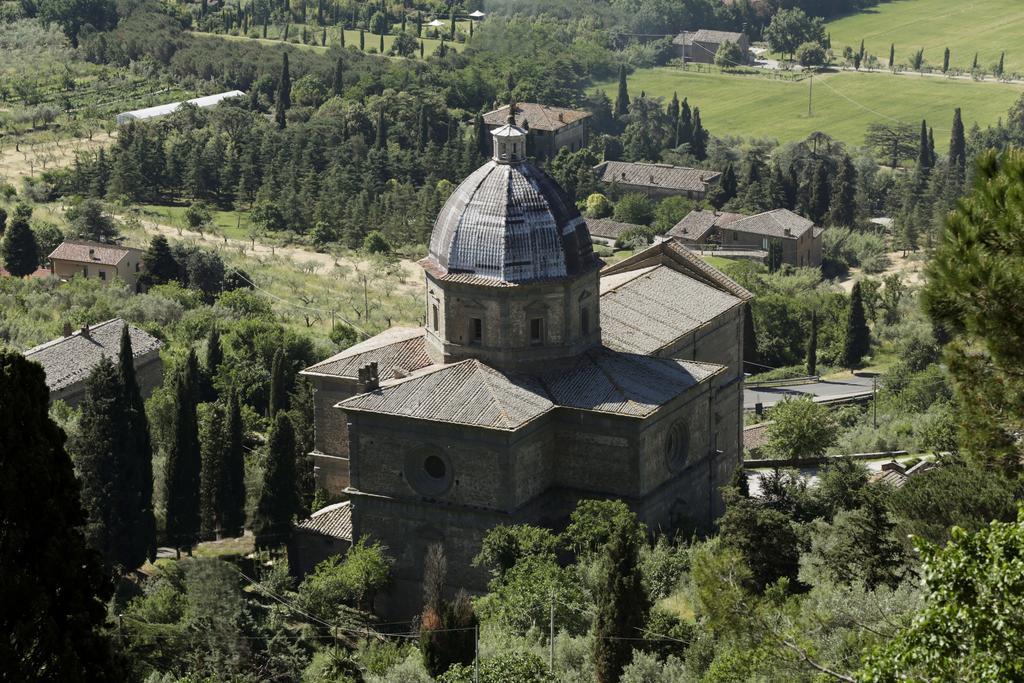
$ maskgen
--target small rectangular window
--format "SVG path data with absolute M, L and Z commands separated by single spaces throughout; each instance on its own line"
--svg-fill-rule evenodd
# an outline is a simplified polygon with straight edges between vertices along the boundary
M 432 327 L 435 332 L 439 330 L 439 311 L 437 303 L 432 304 Z
M 530 320 L 530 340 L 531 344 L 543 344 L 543 318 L 534 318 Z
M 587 335 L 590 333 L 590 329 L 589 308 L 585 306 L 581 308 L 580 314 L 581 326 L 581 330 L 583 335 Z
M 478 344 L 482 342 L 483 330 L 483 322 L 481 318 L 472 318 L 472 342 Z
M 99 272 L 99 277 L 100 279 L 105 281 L 106 279 L 106 272 L 101 270 Z
M 83 277 L 88 278 L 89 274 L 88 266 L 83 266 Z

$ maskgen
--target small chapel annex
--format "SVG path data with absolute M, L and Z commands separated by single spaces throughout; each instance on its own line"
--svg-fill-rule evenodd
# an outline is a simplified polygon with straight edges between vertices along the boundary
M 511 119 L 493 132 L 494 156 L 455 189 L 437 219 L 422 266 L 426 282 L 424 327 L 391 329 L 302 371 L 315 386 L 315 457 L 317 485 L 343 501 L 316 523 L 382 541 L 396 560 L 393 586 L 381 608 L 393 614 L 418 612 L 424 555 L 431 543 L 445 546 L 451 586 L 484 590 L 487 573 L 471 565 L 487 530 L 499 524 L 528 523 L 560 527 L 581 498 L 624 499 L 651 528 L 708 528 L 723 509 L 718 491 L 741 461 L 743 320 L 750 293 L 673 241 L 660 243 L 608 268 L 594 253 L 585 221 L 554 180 L 525 159 L 526 132 Z

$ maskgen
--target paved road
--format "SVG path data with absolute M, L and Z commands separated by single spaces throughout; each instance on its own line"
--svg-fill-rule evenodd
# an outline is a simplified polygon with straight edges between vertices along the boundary
M 870 395 L 872 391 L 872 377 L 867 377 L 854 376 L 847 379 L 823 381 L 811 383 L 778 387 L 749 388 L 744 390 L 744 410 L 754 410 L 756 403 L 762 403 L 765 408 L 770 407 L 788 397 L 795 397 L 810 395 L 816 400 L 832 400 L 842 398 Z

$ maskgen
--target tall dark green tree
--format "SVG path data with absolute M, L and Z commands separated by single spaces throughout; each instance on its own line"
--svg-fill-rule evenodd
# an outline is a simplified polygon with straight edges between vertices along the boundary
M 129 409 L 118 371 L 109 358 L 104 358 L 90 374 L 80 420 L 79 433 L 73 445 L 81 488 L 82 503 L 88 514 L 85 535 L 89 545 L 101 553 L 108 565 L 120 572 L 133 570 L 144 562 L 145 556 L 133 553 L 136 534 L 135 523 L 140 507 L 134 478 L 133 443 L 125 437 L 130 431 Z
M 834 225 L 846 227 L 853 227 L 856 221 L 857 205 L 856 199 L 857 187 L 857 173 L 852 160 L 848 155 L 844 155 L 839 167 L 836 179 L 832 186 L 828 216 L 830 221 Z
M 624 64 L 619 67 L 619 74 L 618 91 L 614 107 L 614 111 L 616 118 L 622 119 L 629 114 L 630 98 L 628 92 L 628 87 L 626 75 L 626 68 Z
M 359 47 L 360 51 L 365 51 L 365 34 L 364 29 L 360 28 L 359 31 Z
M 845 367 L 850 368 L 857 367 L 870 350 L 870 334 L 864 309 L 860 282 L 858 281 L 853 286 L 847 320 L 843 359 Z
M 421 152 L 430 141 L 430 128 L 429 113 L 426 105 L 421 105 L 419 110 L 418 125 L 418 133 L 417 140 L 418 148 Z
M 278 348 L 275 352 L 272 362 L 268 406 L 268 416 L 273 419 L 278 412 L 287 408 L 287 378 L 285 377 L 286 367 L 286 361 L 283 349 Z
M 332 93 L 336 96 L 340 96 L 343 94 L 344 86 L 343 79 L 344 71 L 343 58 L 339 55 L 336 61 L 332 82 Z
M 1005 52 L 1002 52 L 999 59 L 994 72 L 997 78 L 1001 78 L 1004 72 L 1004 68 Z
M 680 114 L 680 103 L 676 92 L 673 92 L 673 97 L 667 107 L 667 113 L 673 125 L 674 126 L 678 121 Z
M 722 208 L 725 204 L 736 196 L 738 187 L 735 171 L 732 162 L 728 163 L 719 180 L 718 186 L 713 189 L 709 200 L 716 209 Z
M 819 162 L 808 167 L 804 191 L 806 193 L 805 216 L 820 225 L 827 215 L 831 199 L 827 164 Z
M 222 461 L 219 471 L 220 481 L 217 487 L 216 509 L 222 535 L 229 537 L 241 537 L 246 519 L 246 511 L 244 431 L 239 400 L 237 392 L 231 391 L 228 397 L 224 435 L 224 449 Z
M 617 683 L 625 666 L 631 661 L 636 637 L 646 625 L 650 604 L 647 593 L 643 586 L 639 562 L 639 540 L 634 525 L 618 524 L 604 550 L 604 558 L 600 583 L 595 598 L 597 612 L 594 624 L 594 658 L 596 678 L 601 683 Z
M 806 359 L 805 359 L 807 375 L 812 376 L 816 375 L 817 371 L 818 322 L 816 311 L 812 310 L 810 324 L 810 330 L 807 342 L 806 351 Z
M 478 113 L 474 118 L 474 135 L 476 151 L 479 156 L 485 158 L 488 156 L 489 148 L 489 132 L 484 123 L 482 113 Z
M 34 234 L 29 226 L 29 218 L 31 214 L 31 208 L 26 205 L 19 204 L 0 243 L 0 256 L 6 269 L 13 275 L 20 277 L 28 275 L 35 271 L 39 263 L 38 245 Z
M 378 150 L 386 149 L 387 145 L 387 126 L 384 109 L 382 106 L 378 112 L 376 131 L 376 140 L 375 145 Z
M 699 107 L 693 108 L 693 124 L 690 142 L 690 150 L 694 157 L 702 161 L 707 157 L 707 143 L 709 135 L 702 125 Z
M 203 394 L 202 399 L 207 402 L 217 400 L 217 393 L 214 385 L 214 381 L 224 358 L 219 329 L 216 324 L 210 328 L 206 341 L 205 357 L 203 377 Z
M 223 405 L 213 403 L 208 416 L 200 431 L 201 444 L 200 507 L 200 537 L 208 541 L 222 536 L 222 526 L 219 513 L 218 502 L 222 495 L 220 488 L 223 481 L 222 469 L 226 452 L 225 418 Z
M 154 560 L 156 552 L 156 526 L 153 499 L 153 452 L 150 428 L 134 365 L 134 355 L 129 327 L 125 325 L 122 330 L 118 361 L 118 370 L 129 413 L 129 431 L 121 436 L 132 444 L 133 453 L 129 464 L 134 490 L 138 493 L 137 508 L 133 513 L 135 534 L 132 560 L 137 568 L 145 559 Z
M 962 169 L 966 168 L 966 144 L 964 130 L 960 108 L 955 108 L 952 125 L 949 152 L 949 161 L 950 165 Z
M 933 163 L 932 158 L 929 140 L 929 132 L 927 126 L 926 121 L 922 120 L 921 124 L 919 148 L 917 163 L 918 172 L 925 176 L 929 173 Z
M 295 438 L 292 422 L 284 411 L 279 411 L 275 417 L 268 436 L 262 488 L 252 525 L 256 546 L 260 548 L 271 548 L 283 546 L 289 538 L 292 523 L 298 509 L 295 480 Z
M 945 73 L 947 72 L 949 68 L 950 54 L 950 50 L 947 46 L 944 50 L 942 72 Z
M 890 47 L 889 56 L 889 65 L 891 69 L 895 64 L 895 54 L 894 43 L 891 43 Z
M 676 146 L 691 143 L 693 130 L 693 123 L 691 110 L 687 98 L 684 98 L 680 108 L 680 113 L 676 128 Z
M 82 530 L 88 519 L 79 498 L 80 487 L 64 445 L 65 434 L 49 417 L 49 398 L 43 369 L 15 352 L 0 350 L 0 529 L 0 627 L 5 636 L 0 652 L 0 670 L 8 681 L 63 680 L 115 681 L 124 678 L 115 663 L 106 626 L 108 601 L 114 589 L 97 553 L 87 545 Z
M 178 550 L 185 547 L 190 552 L 197 539 L 200 529 L 199 494 L 201 466 L 201 450 L 199 442 L 197 416 L 196 412 L 199 376 L 198 363 L 194 350 L 190 350 L 188 357 L 183 367 L 179 368 L 174 381 L 175 399 L 175 412 L 171 442 L 168 446 L 165 467 L 165 517 L 167 541 Z
M 282 64 L 281 71 L 275 96 L 275 121 L 279 129 L 285 128 L 286 124 L 286 112 L 291 106 L 291 85 L 289 68 L 288 53 L 284 52 L 282 55 Z

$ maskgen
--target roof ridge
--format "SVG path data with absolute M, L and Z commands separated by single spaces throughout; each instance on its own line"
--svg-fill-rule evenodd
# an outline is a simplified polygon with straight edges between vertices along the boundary
M 503 426 L 507 429 L 510 424 L 510 417 L 505 406 L 498 398 L 496 394 L 495 389 L 491 383 L 492 378 L 489 372 L 484 371 L 485 368 L 494 374 L 500 372 L 476 359 L 470 359 L 474 364 L 474 369 L 481 377 L 481 382 L 493 402 L 496 406 L 502 418 Z
M 81 336 L 81 327 L 67 336 L 60 336 L 25 350 L 22 355 L 26 356 L 58 345 L 62 343 Z M 119 317 L 117 317 L 87 326 L 90 332 L 98 329 L 110 323 L 120 320 L 122 323 L 131 327 L 128 322 Z
M 585 353 L 595 367 L 608 381 L 611 386 L 622 396 L 623 402 L 632 404 L 635 403 L 625 390 L 611 375 L 602 364 L 598 363 L 594 355 L 600 351 L 589 350 Z

